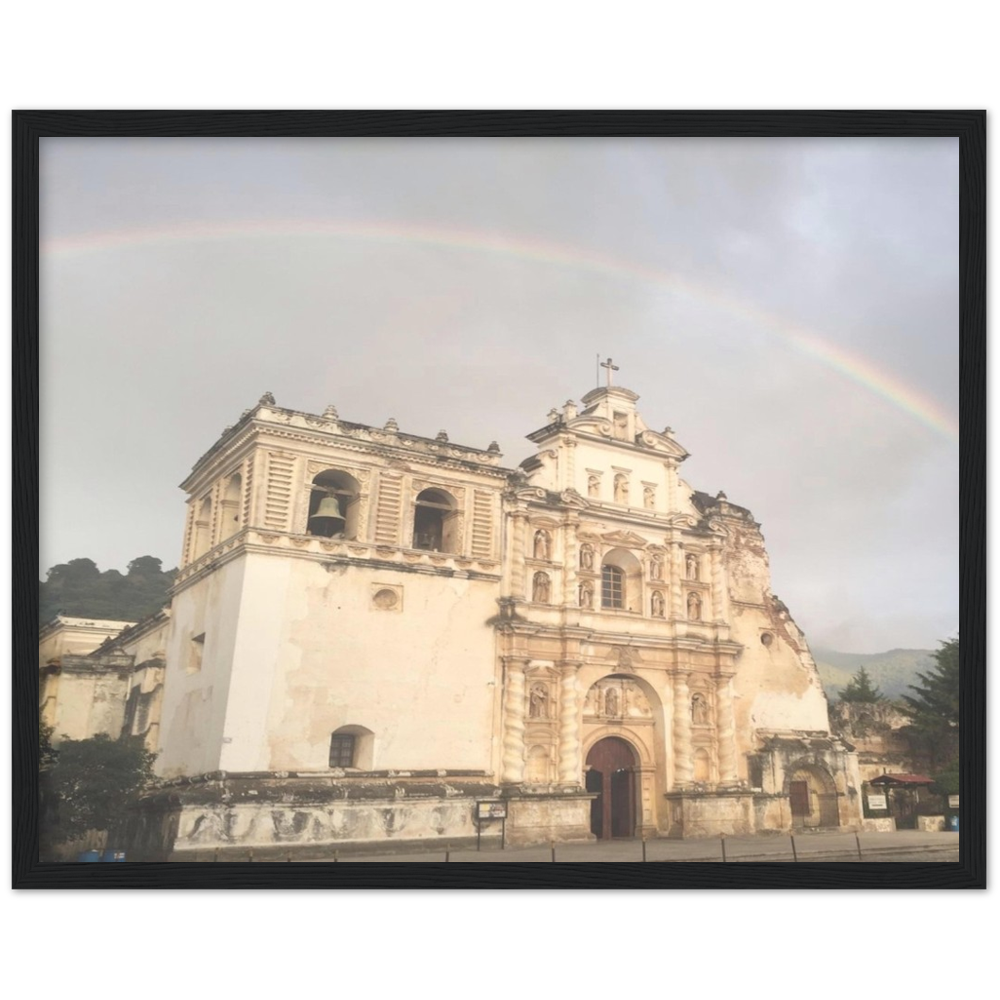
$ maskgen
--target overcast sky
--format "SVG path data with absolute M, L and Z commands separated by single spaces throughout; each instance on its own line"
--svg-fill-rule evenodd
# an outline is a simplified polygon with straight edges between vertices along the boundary
M 434 139 L 433 140 L 41 139 L 42 298 L 41 569 L 86 555 L 108 570 L 146 553 L 177 565 L 186 498 L 177 485 L 222 431 L 268 390 L 282 406 L 318 413 L 333 402 L 344 419 L 381 426 L 392 415 L 404 431 L 481 446 L 496 438 L 510 467 L 531 453 L 524 435 L 545 423 L 547 411 L 595 386 L 595 355 L 612 356 L 650 426 L 670 426 L 691 454 L 681 473 L 697 490 L 724 491 L 761 521 L 771 560 L 773 585 L 813 644 L 860 652 L 930 646 L 958 630 L 958 145 L 954 140 Z

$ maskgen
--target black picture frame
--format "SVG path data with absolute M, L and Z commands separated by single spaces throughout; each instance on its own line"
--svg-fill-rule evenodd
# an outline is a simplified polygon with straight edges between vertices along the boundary
M 14 111 L 13 116 L 13 330 L 12 343 L 13 543 L 13 888 L 520 888 L 916 888 L 983 888 L 986 883 L 985 681 L 986 391 L 986 113 L 972 111 L 680 111 L 340 111 L 336 112 L 226 111 Z M 465 136 L 916 137 L 955 137 L 959 140 L 960 368 L 960 487 L 961 783 L 962 821 L 958 863 L 774 864 L 440 864 L 393 862 L 360 865 L 251 863 L 46 864 L 38 862 L 37 813 L 38 721 L 35 664 L 37 632 L 39 341 L 39 139 L 53 137 Z

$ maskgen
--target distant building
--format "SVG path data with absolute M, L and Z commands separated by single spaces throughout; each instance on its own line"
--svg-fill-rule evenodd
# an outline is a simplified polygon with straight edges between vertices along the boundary
M 333 406 L 319 416 L 278 407 L 269 395 L 224 433 L 182 484 L 190 497 L 181 562 L 168 618 L 147 626 L 147 649 L 135 651 L 136 663 L 152 664 L 159 643 L 166 664 L 143 672 L 130 730 L 156 734 L 163 788 L 151 796 L 133 828 L 133 856 L 191 858 L 219 851 L 320 855 L 337 847 L 460 842 L 476 836 L 479 812 L 506 813 L 504 836 L 513 843 L 633 836 L 691 837 L 810 827 L 856 827 L 861 820 L 858 757 L 830 731 L 826 698 L 803 635 L 770 589 L 768 562 L 759 526 L 746 508 L 692 489 L 678 474 L 688 454 L 669 430 L 653 431 L 636 411 L 637 394 L 609 383 L 551 413 L 545 425 L 529 435 L 536 453 L 516 469 L 502 467 L 498 447 L 478 448 L 406 434 L 391 419 L 382 429 L 341 420 Z M 494 842 L 502 826 L 491 819 L 481 829 Z M 128 632 L 104 651 L 124 653 Z

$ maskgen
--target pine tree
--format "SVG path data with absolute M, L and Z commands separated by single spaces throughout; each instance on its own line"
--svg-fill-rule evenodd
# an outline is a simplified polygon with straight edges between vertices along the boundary
M 866 669 L 862 666 L 852 677 L 847 686 L 839 691 L 839 701 L 854 703 L 874 703 L 884 700 L 884 696 L 877 686 L 872 683 Z
M 959 638 L 941 642 L 941 648 L 933 654 L 936 664 L 928 673 L 918 673 L 919 685 L 909 685 L 914 694 L 902 696 L 912 720 L 906 732 L 915 751 L 926 760 L 932 770 L 957 770 L 958 757 L 959 709 Z

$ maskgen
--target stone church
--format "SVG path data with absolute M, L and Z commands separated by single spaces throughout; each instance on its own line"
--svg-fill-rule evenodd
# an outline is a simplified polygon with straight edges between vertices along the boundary
M 397 844 L 528 843 L 618 837 L 696 837 L 860 824 L 860 782 L 856 754 L 830 732 L 827 702 L 803 635 L 770 587 L 764 539 L 749 509 L 693 489 L 679 474 L 688 454 L 669 429 L 655 432 L 639 416 L 636 393 L 612 383 L 609 359 L 607 384 L 549 413 L 545 424 L 528 435 L 535 452 L 516 469 L 503 466 L 496 443 L 484 449 L 407 434 L 392 419 L 381 429 L 343 420 L 332 406 L 319 416 L 279 407 L 269 394 L 224 433 L 181 484 L 189 497 L 181 564 L 169 611 L 114 638 L 88 657 L 96 669 L 135 672 L 122 698 L 122 730 L 148 737 L 162 782 L 130 823 L 131 857 L 182 859 L 255 850 L 260 858 Z

